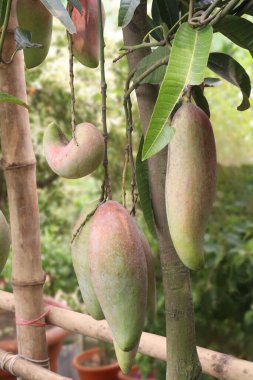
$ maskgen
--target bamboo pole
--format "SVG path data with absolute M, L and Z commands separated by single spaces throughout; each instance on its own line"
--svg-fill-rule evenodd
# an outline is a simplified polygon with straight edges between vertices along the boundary
M 203 348 L 197 347 L 198 354 L 201 362 L 203 373 L 210 375 L 222 380 L 253 380 L 253 362 L 243 360 L 224 354 Z M 87 315 L 79 313 L 66 309 L 56 307 L 52 307 L 47 317 L 48 323 L 63 328 L 72 332 L 77 333 L 100 340 L 110 342 L 112 343 L 112 334 L 106 321 L 97 321 Z M 143 333 L 140 341 L 139 352 L 146 355 L 165 361 L 166 361 L 166 338 L 164 337 L 148 333 Z M 0 291 L 0 308 L 14 312 L 15 310 L 14 298 L 11 293 Z
M 36 185 L 36 163 L 30 135 L 29 118 L 27 109 L 13 104 L 0 104 L 0 111 L 2 156 L 3 166 L 7 188 L 9 204 L 13 256 L 12 279 L 16 308 L 16 315 L 23 320 L 30 321 L 40 316 L 43 311 L 43 301 L 42 296 L 43 292 L 44 276 L 41 265 L 40 248 L 40 231 L 38 203 Z M 45 327 L 23 326 L 17 326 L 18 351 L 24 357 L 39 360 L 48 360 Z M 0 92 L 6 92 L 15 96 L 26 102 L 26 86 L 25 82 L 23 52 L 18 52 L 15 57 L 13 63 L 8 65 L 0 64 Z M 16 0 L 13 0 L 10 20 L 4 46 L 3 56 L 7 61 L 15 49 L 15 44 L 13 32 L 16 26 Z
M 27 380 L 71 380 L 70 378 L 64 377 L 54 373 L 48 370 L 21 358 L 16 355 L 11 354 L 4 351 L 0 349 L 0 363 L 4 363 L 3 369 L 15 375 L 16 376 L 20 376 Z
M 190 275 L 189 271 L 182 263 L 179 259 L 172 242 L 169 231 L 166 213 L 165 200 L 165 180 L 167 161 L 167 147 L 158 154 L 148 160 L 152 204 L 154 213 L 160 257 L 165 301 L 166 334 L 167 336 L 167 369 L 166 380 L 176 380 L 180 379 L 189 380 L 196 380 L 200 377 L 201 370 L 196 348 L 194 312 L 192 298 Z M 147 0 L 141 0 L 130 23 L 123 29 L 124 45 L 129 46 L 139 45 L 143 40 L 147 33 Z M 158 94 L 158 86 L 146 84 L 138 86 L 136 93 L 143 134 L 146 132 Z M 138 63 L 146 56 L 150 53 L 150 49 L 140 49 L 128 55 L 128 60 L 130 71 L 137 67 Z

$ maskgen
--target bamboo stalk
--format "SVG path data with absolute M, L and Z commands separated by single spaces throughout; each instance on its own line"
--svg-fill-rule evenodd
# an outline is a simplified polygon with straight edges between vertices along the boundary
M 9 202 L 13 260 L 12 277 L 17 316 L 24 320 L 33 320 L 43 313 L 43 302 L 42 297 L 44 280 L 44 276 L 41 265 L 40 248 L 40 231 L 38 203 L 36 185 L 36 163 L 30 135 L 29 118 L 27 109 L 13 104 L 1 104 L 0 109 L 2 155 Z M 46 360 L 48 356 L 45 331 L 45 327 L 17 326 L 18 352 L 24 357 L 39 360 Z M 25 82 L 23 52 L 18 52 L 15 56 L 13 63 L 8 65 L 0 64 L 0 92 L 7 92 L 21 99 L 26 102 L 26 86 Z M 15 49 L 15 44 L 13 32 L 16 26 L 16 0 L 12 4 L 11 15 L 3 51 L 3 55 L 7 61 Z
M 167 161 L 167 147 L 163 151 L 148 160 L 152 203 L 155 219 L 161 264 L 165 302 L 166 327 L 167 343 L 167 380 L 176 380 L 180 379 L 189 380 L 198 380 L 201 370 L 196 348 L 194 313 L 191 290 L 190 275 L 188 270 L 180 261 L 173 246 L 168 228 L 165 203 L 165 180 Z M 140 44 L 147 33 L 147 0 L 141 0 L 133 18 L 129 25 L 123 29 L 124 45 L 133 46 Z M 148 126 L 157 97 L 159 87 L 147 84 L 139 86 L 136 92 L 139 111 L 143 131 L 144 135 Z M 150 53 L 150 49 L 140 49 L 127 56 L 128 60 L 130 71 L 134 69 L 143 57 Z
M 201 362 L 203 373 L 210 375 L 222 380 L 253 380 L 253 362 L 242 360 L 229 355 L 213 351 L 205 348 L 197 347 L 198 354 Z M 112 343 L 112 335 L 109 327 L 106 321 L 97 321 L 87 315 L 79 313 L 66 309 L 56 307 L 52 307 L 47 317 L 47 322 L 53 325 L 58 326 L 64 329 L 100 340 Z M 144 354 L 161 360 L 166 361 L 166 339 L 165 337 L 143 332 L 138 351 Z M 0 308 L 14 312 L 15 309 L 14 298 L 11 293 L 0 291 Z
M 16 376 L 20 376 L 28 380 L 71 380 L 70 378 L 64 377 L 54 373 L 48 370 L 21 358 L 16 355 L 13 355 L 8 353 L 8 357 L 6 352 L 0 349 L 0 363 L 5 362 L 4 369 L 8 372 L 15 374 Z M 8 358 L 8 362 L 6 359 Z

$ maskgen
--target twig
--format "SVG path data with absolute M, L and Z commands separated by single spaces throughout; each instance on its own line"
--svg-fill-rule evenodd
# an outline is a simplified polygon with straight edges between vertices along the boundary
M 0 60 L 2 63 L 6 63 L 2 58 L 3 48 L 6 34 L 9 22 L 10 14 L 11 12 L 12 0 L 7 0 L 6 9 L 6 11 L 3 25 L 0 38 Z
M 188 21 L 189 23 L 193 15 L 194 9 L 194 0 L 190 0 L 189 3 L 189 10 L 188 17 Z
M 101 82 L 102 108 L 102 118 L 103 132 L 105 147 L 105 152 L 103 164 L 104 168 L 104 178 L 102 186 L 101 201 L 108 199 L 112 199 L 112 194 L 110 182 L 108 163 L 108 141 L 107 118 L 107 86 L 105 74 L 105 60 L 104 53 L 105 45 L 103 27 L 103 19 L 102 4 L 101 0 L 97 0 L 99 15 L 98 20 L 99 18 L 100 53 L 100 60 Z
M 141 83 L 146 77 L 158 68 L 163 65 L 167 65 L 168 63 L 168 59 L 167 57 L 158 61 L 143 72 L 140 76 L 136 78 L 134 83 L 133 84 L 127 91 L 125 94 L 125 98 L 127 98 Z
M 78 142 L 77 141 L 75 132 L 76 130 L 75 107 L 75 101 L 76 103 L 75 97 L 74 76 L 73 62 L 73 58 L 72 39 L 70 34 L 67 30 L 68 43 L 69 57 L 69 82 L 71 94 L 71 120 L 72 132 L 72 136 L 77 146 L 78 146 Z M 72 12 L 73 8 L 72 5 L 68 4 L 67 7 L 70 17 L 71 17 Z
M 164 46 L 166 45 L 166 40 L 163 40 L 158 42 L 154 42 L 148 43 L 144 42 L 141 44 L 134 46 L 125 46 L 120 49 L 121 50 L 125 50 L 124 52 L 113 60 L 113 63 L 115 63 L 124 57 L 132 53 L 137 50 L 145 48 L 155 47 Z

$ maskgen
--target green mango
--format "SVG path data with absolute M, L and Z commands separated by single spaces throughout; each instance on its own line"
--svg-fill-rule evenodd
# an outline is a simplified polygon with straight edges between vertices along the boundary
M 92 218 L 91 214 L 96 208 L 97 204 L 92 203 L 91 205 L 87 207 L 85 211 L 81 216 L 76 224 L 74 228 L 74 239 L 71 244 L 72 261 L 84 303 L 86 307 L 88 312 L 94 319 L 98 320 L 105 319 L 100 305 L 94 290 L 91 279 L 88 258 L 88 241 L 90 229 Z
M 8 256 L 9 253 L 11 240 L 10 235 L 10 229 L 8 224 L 1 210 L 0 211 L 0 273 L 1 273 L 6 263 Z
M 114 338 L 121 350 L 126 351 L 131 351 L 137 346 L 143 329 L 146 314 L 147 294 L 147 266 L 146 261 L 138 231 L 131 217 L 124 207 L 114 201 L 108 201 L 98 207 L 93 217 L 92 223 L 90 231 L 88 252 L 92 283 L 106 319 L 111 329 Z
M 122 350 L 121 349 L 118 345 L 116 341 L 114 339 L 114 347 L 117 360 L 121 370 L 124 374 L 128 374 L 132 367 L 134 363 L 135 358 L 138 351 L 138 348 L 139 344 L 132 350 L 127 352 Z
M 39 66 L 46 58 L 51 44 L 52 28 L 53 19 L 51 14 L 45 7 L 40 0 L 17 0 L 17 15 L 19 27 L 22 29 L 30 31 L 32 35 L 32 42 L 35 43 L 41 44 L 44 46 L 41 48 L 28 48 L 24 49 L 24 53 L 25 65 L 27 69 L 30 69 Z
M 93 125 L 89 123 L 82 123 L 76 126 L 75 136 L 76 140 L 73 137 L 69 142 L 55 123 L 51 123 L 46 129 L 44 134 L 43 141 L 44 153 L 47 161 L 51 169 L 59 176 L 70 179 L 80 178 L 91 174 L 100 164 L 103 160 L 105 147 L 104 144 L 104 138 L 98 129 Z
M 205 113 L 199 108 L 191 103 L 186 103 L 176 113 L 172 121 L 172 127 L 175 128 L 175 135 L 169 145 L 168 152 L 168 161 L 166 179 L 166 188 L 165 193 L 168 224 L 172 240 L 177 253 L 179 257 L 186 267 L 193 270 L 197 270 L 204 266 L 203 241 L 204 235 L 215 197 L 216 181 L 216 153 L 215 142 L 212 127 L 209 119 Z

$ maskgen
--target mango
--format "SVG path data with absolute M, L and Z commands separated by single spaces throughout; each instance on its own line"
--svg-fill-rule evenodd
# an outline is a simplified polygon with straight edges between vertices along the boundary
M 135 357 L 137 353 L 139 344 L 132 350 L 127 352 L 122 350 L 121 349 L 118 345 L 116 341 L 114 339 L 114 347 L 117 360 L 121 370 L 124 374 L 128 374 L 134 363 Z
M 76 235 L 71 245 L 72 260 L 75 272 L 83 300 L 88 312 L 94 319 L 99 320 L 104 319 L 104 316 L 98 300 L 94 291 L 91 279 L 89 266 L 88 255 L 88 241 L 90 229 L 92 218 L 91 214 L 96 206 L 92 204 L 87 207 L 85 211 L 81 216 L 74 228 L 74 234 Z
M 0 275 L 6 263 L 8 256 L 9 253 L 11 240 L 10 235 L 10 229 L 8 224 L 1 210 L 0 211 Z
M 166 209 L 169 229 L 174 246 L 179 257 L 186 267 L 193 270 L 197 270 L 204 266 L 203 241 L 205 232 L 215 196 L 216 180 L 216 152 L 214 136 L 211 124 L 209 119 L 203 111 L 195 105 L 189 103 L 183 105 L 176 113 L 172 121 L 172 127 L 175 128 L 175 135 L 169 145 L 168 152 L 168 161 L 166 177 L 166 188 L 165 192 L 166 200 Z
M 147 265 L 148 285 L 147 306 L 147 316 L 150 321 L 153 321 L 155 317 L 156 313 L 156 285 L 155 272 L 154 259 L 151 250 L 150 246 L 143 232 L 139 229 L 139 233 L 142 245 L 146 260 Z
M 82 64 L 90 68 L 95 68 L 98 66 L 100 53 L 99 51 L 100 47 L 98 19 L 98 9 L 97 0 L 80 0 L 83 10 L 81 15 L 75 7 L 72 12 L 72 20 L 76 28 L 76 33 L 72 35 L 72 48 L 74 57 Z M 104 12 L 104 8 L 102 8 L 103 14 L 103 19 L 105 19 Z
M 62 132 L 55 123 L 51 123 L 45 131 L 43 140 L 44 152 L 47 161 L 51 169 L 59 176 L 70 179 L 80 178 L 92 173 L 99 165 L 103 161 L 105 148 L 104 145 L 104 140 L 102 135 L 94 125 L 87 123 L 82 123 L 76 126 L 75 137 L 68 141 Z
M 121 350 L 126 351 L 131 351 L 137 346 L 143 329 L 146 312 L 147 296 L 148 285 L 147 282 L 147 266 L 146 261 L 138 231 L 131 217 L 124 207 L 114 201 L 108 201 L 98 207 L 93 217 L 92 223 L 90 231 L 88 252 L 91 277 L 95 292 L 99 301 L 106 319 L 112 331 L 114 339 Z
M 17 0 L 17 15 L 19 27 L 23 29 L 31 32 L 32 36 L 32 42 L 35 43 L 41 44 L 44 46 L 41 48 L 28 48 L 24 49 L 24 53 L 25 65 L 27 69 L 30 69 L 39 66 L 46 58 L 51 44 L 52 28 L 53 19 L 50 13 L 41 2 L 40 0 Z

